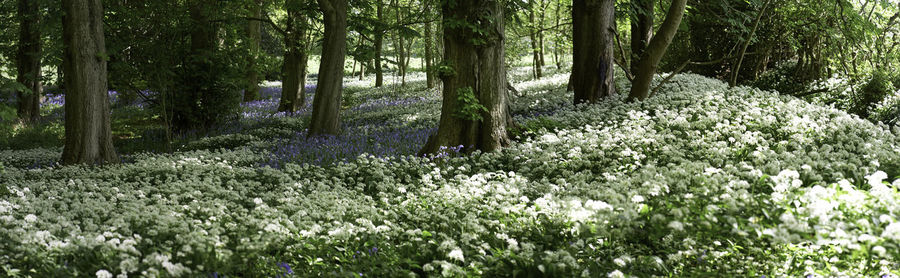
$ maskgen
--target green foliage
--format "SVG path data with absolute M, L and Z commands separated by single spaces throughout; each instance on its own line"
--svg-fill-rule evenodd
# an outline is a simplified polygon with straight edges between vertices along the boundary
M 4 123 L 8 123 L 14 121 L 17 117 L 17 113 L 16 108 L 13 107 L 4 103 L 0 103 L 0 123 Z M 11 127 L 11 125 L 7 125 L 5 124 L 4 127 L 5 128 Z
M 466 87 L 457 89 L 457 104 L 459 108 L 453 116 L 470 121 L 481 121 L 483 118 L 481 114 L 483 112 L 488 112 L 487 108 L 480 103 L 474 91 L 471 87 Z
M 457 73 L 453 65 L 446 61 L 444 61 L 438 65 L 437 66 L 437 72 L 439 77 L 444 78 L 451 78 L 457 75 Z
M 889 77 L 884 73 L 880 71 L 876 71 L 873 75 L 858 91 L 853 98 L 854 103 L 850 111 L 851 112 L 860 116 L 866 118 L 870 115 L 874 105 L 883 101 L 887 95 L 893 93 L 895 89 Z
M 765 90 L 772 90 L 777 91 L 783 94 L 792 95 L 804 92 L 810 84 L 808 84 L 800 79 L 802 78 L 797 75 L 798 71 L 796 67 L 796 63 L 786 62 L 775 66 L 775 68 L 766 72 L 758 79 L 751 83 L 752 86 Z
M 567 126 L 567 124 L 547 117 L 538 117 L 533 119 L 529 119 L 523 122 L 519 123 L 519 125 L 511 129 L 510 132 L 513 137 L 522 140 L 540 134 L 551 132 L 561 129 Z
M 246 134 L 238 134 L 231 134 L 209 137 L 205 137 L 195 141 L 192 141 L 185 145 L 182 149 L 187 151 L 196 150 L 208 150 L 231 149 L 236 149 L 258 139 L 255 136 Z

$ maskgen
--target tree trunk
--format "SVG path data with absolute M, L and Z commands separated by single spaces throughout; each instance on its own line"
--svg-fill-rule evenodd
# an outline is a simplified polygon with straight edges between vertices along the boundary
M 248 81 L 243 100 L 246 102 L 258 100 L 260 96 L 259 78 L 259 74 L 256 68 L 261 38 L 261 25 L 259 20 L 247 20 L 247 37 L 249 42 L 250 54 L 247 58 L 248 60 L 248 65 L 246 73 L 247 83 Z M 250 3 L 250 16 L 254 18 L 261 18 L 261 6 L 262 4 L 260 0 L 257 0 Z
M 407 65 L 406 64 L 406 51 L 405 46 L 404 37 L 399 28 L 396 33 L 397 35 L 397 44 L 395 45 L 395 49 L 397 53 L 396 59 L 397 63 L 398 70 L 401 77 L 401 86 L 405 86 Z M 395 7 L 397 14 L 397 25 L 403 24 L 402 14 L 399 2 Z
M 532 0 L 529 9 L 530 30 L 529 34 L 529 38 L 531 42 L 532 54 L 533 78 L 536 79 L 542 78 L 542 71 L 540 59 L 540 55 L 539 50 L 537 32 L 538 26 L 536 26 L 535 9 L 536 4 Z
M 341 99 L 344 64 L 346 54 L 347 24 L 347 17 L 348 5 L 347 0 L 318 0 L 320 10 L 323 12 L 324 29 L 323 50 L 316 91 L 313 103 L 312 116 L 308 133 L 310 137 L 325 134 L 334 135 L 340 133 L 340 119 Z
M 361 66 L 359 76 L 359 80 L 362 81 L 364 80 L 365 73 L 368 63 L 368 61 L 360 61 Z
M 573 17 L 573 66 L 571 84 L 575 94 L 574 104 L 589 103 L 595 103 L 602 98 L 616 94 L 614 79 L 614 47 L 615 43 L 613 29 L 614 20 L 615 0 L 574 0 L 572 9 Z
M 628 99 L 631 100 L 643 100 L 649 97 L 651 81 L 656 73 L 659 63 L 676 33 L 684 14 L 685 6 L 687 0 L 674 0 L 657 34 L 651 40 L 648 46 L 640 58 Z
M 431 21 L 430 11 L 427 11 L 429 14 L 426 20 L 424 28 L 424 40 L 425 46 L 424 53 L 426 77 L 426 82 L 427 88 L 434 88 L 436 84 L 433 67 L 432 60 L 434 55 L 432 51 L 433 45 L 432 25 L 430 19 Z
M 185 63 L 185 73 L 181 82 L 185 85 L 184 91 L 173 95 L 174 108 L 172 121 L 175 128 L 184 131 L 200 128 L 207 128 L 216 121 L 222 107 L 217 105 L 223 103 L 223 93 L 216 89 L 221 72 L 213 62 L 219 43 L 217 37 L 216 25 L 210 18 L 216 9 L 214 0 L 196 0 L 189 3 L 189 14 L 191 26 L 190 31 L 190 46 L 188 59 Z
M 632 7 L 631 32 L 631 47 L 632 51 L 631 56 L 631 67 L 630 71 L 633 73 L 638 70 L 637 66 L 641 56 L 649 43 L 653 35 L 654 13 L 654 0 L 632 0 L 631 3 Z
M 448 25 L 444 25 L 444 61 L 453 71 L 443 71 L 440 76 L 443 82 L 443 101 L 439 126 L 437 133 L 429 138 L 419 155 L 440 153 L 442 147 L 453 147 L 462 146 L 467 150 L 495 151 L 511 143 L 506 128 L 513 124 L 508 107 L 509 101 L 506 89 L 506 72 L 504 58 L 504 12 L 502 2 L 497 0 L 460 0 L 453 2 L 442 2 L 442 11 L 445 19 L 456 21 L 468 22 L 478 29 Z M 460 94 L 475 98 L 477 103 L 461 101 Z M 477 106 L 483 106 L 483 110 Z
M 375 51 L 375 69 L 374 67 L 376 78 L 375 87 L 379 87 L 383 86 L 383 71 L 382 62 L 383 48 L 384 30 L 380 26 L 384 23 L 383 9 L 383 5 L 382 0 L 376 0 L 376 11 L 378 23 L 374 29 L 375 31 L 374 37 Z
M 288 14 L 285 31 L 284 41 L 286 50 L 284 56 L 283 73 L 282 94 L 279 103 L 278 111 L 292 113 L 303 108 L 305 104 L 305 84 L 307 72 L 307 58 L 308 58 L 306 38 L 307 33 L 306 18 L 303 13 L 297 0 L 287 1 L 285 9 Z
M 537 35 L 538 39 L 539 51 L 539 55 L 540 67 L 543 68 L 546 64 L 545 58 L 544 35 L 544 20 L 546 16 L 545 14 L 546 10 L 546 6 L 544 4 L 544 0 L 541 0 L 541 10 L 539 14 L 538 23 Z
M 66 87 L 65 100 L 65 143 L 61 161 L 65 165 L 85 163 L 92 164 L 116 162 L 118 158 L 113 147 L 110 124 L 110 106 L 107 91 L 107 69 L 105 44 L 103 32 L 103 8 L 100 0 L 62 0 L 63 16 L 63 38 L 64 52 L 63 63 Z
M 20 22 L 19 43 L 17 57 L 17 82 L 23 84 L 28 90 L 17 92 L 18 98 L 18 117 L 24 121 L 37 121 L 40 117 L 40 105 L 42 93 L 41 70 L 41 56 L 42 50 L 40 26 L 40 11 L 38 5 L 38 1 L 30 0 L 18 0 L 18 14 Z
M 553 0 L 556 1 L 556 8 L 554 12 L 555 14 L 555 25 L 554 25 L 557 30 L 557 37 L 554 41 L 554 45 L 555 47 L 553 52 L 554 56 L 554 61 L 556 65 L 558 70 L 562 70 L 562 63 L 560 55 L 561 50 L 563 49 L 561 41 L 564 34 L 558 30 L 563 29 L 560 25 L 560 11 L 562 8 L 561 0 Z

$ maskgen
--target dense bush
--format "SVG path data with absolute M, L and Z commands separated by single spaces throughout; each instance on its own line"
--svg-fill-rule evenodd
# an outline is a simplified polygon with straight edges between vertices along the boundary
M 791 95 L 804 92 L 807 88 L 809 84 L 804 83 L 799 73 L 796 68 L 796 62 L 783 62 L 771 70 L 765 72 L 757 79 L 751 85 L 760 89 L 777 91 L 784 94 Z
M 2 174 L 12 197 L 0 201 L 0 264 L 9 276 L 109 276 L 123 274 L 145 276 L 342 276 L 548 276 L 552 277 L 697 276 L 862 276 L 899 275 L 900 241 L 900 179 L 900 147 L 900 129 L 891 131 L 840 111 L 769 92 L 743 87 L 731 88 L 718 81 L 690 74 L 675 77 L 656 96 L 643 102 L 627 103 L 619 96 L 593 106 L 566 107 L 550 114 L 518 118 L 556 124 L 500 152 L 429 158 L 361 155 L 352 161 L 327 166 L 287 163 L 280 169 L 254 167 L 273 154 L 250 148 L 134 156 L 134 163 L 101 167 L 58 167 L 27 170 L 13 165 Z M 400 119 L 429 105 L 394 109 Z M 540 91 L 550 99 L 568 99 L 564 90 Z M 431 92 L 418 93 L 429 99 Z
M 879 71 L 874 73 L 872 77 L 867 81 L 853 97 L 853 106 L 850 111 L 850 112 L 858 115 L 864 118 L 868 118 L 870 115 L 874 105 L 883 101 L 889 94 L 893 93 L 895 89 L 889 78 L 884 73 Z

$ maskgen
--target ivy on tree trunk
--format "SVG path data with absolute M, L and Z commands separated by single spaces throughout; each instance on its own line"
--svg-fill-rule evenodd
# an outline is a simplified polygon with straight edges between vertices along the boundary
M 492 0 L 459 0 L 442 2 L 444 49 L 444 61 L 438 68 L 439 76 L 443 82 L 443 101 L 439 126 L 436 134 L 431 136 L 419 155 L 440 153 L 443 147 L 452 148 L 462 146 L 467 150 L 493 151 L 508 145 L 511 141 L 507 130 L 513 123 L 509 111 L 509 101 L 506 89 L 506 71 L 504 59 L 504 13 L 502 1 Z

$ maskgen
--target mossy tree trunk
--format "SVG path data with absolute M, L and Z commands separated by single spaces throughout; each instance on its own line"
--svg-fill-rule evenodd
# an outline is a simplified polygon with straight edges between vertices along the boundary
M 118 158 L 113 147 L 110 124 L 110 107 L 107 90 L 107 62 L 103 29 L 103 8 L 100 0 L 62 0 L 63 16 L 63 41 L 64 49 L 63 64 L 65 75 L 65 143 L 61 161 L 64 164 L 98 164 L 116 162 Z
M 574 100 L 575 104 L 588 103 L 595 103 L 601 99 L 615 94 L 616 90 L 614 82 L 614 40 L 615 0 L 574 0 L 572 9 L 573 27 L 573 64 L 572 75 L 570 79 L 570 85 L 575 95 Z
M 328 134 L 334 135 L 340 133 L 340 116 L 342 85 L 346 52 L 348 1 L 344 0 L 318 0 L 319 6 L 324 16 L 324 35 L 322 57 L 318 75 L 318 81 L 313 103 L 312 117 L 310 122 L 308 136 L 314 136 Z
M 444 19 L 443 32 L 444 61 L 439 70 L 439 76 L 443 82 L 443 98 L 440 121 L 437 133 L 429 138 L 419 155 L 439 153 L 442 147 L 452 147 L 463 146 L 468 151 L 474 150 L 493 151 L 508 145 L 511 142 L 506 128 L 513 124 L 508 107 L 509 102 L 506 86 L 506 72 L 504 58 L 504 18 L 502 1 L 494 0 L 459 0 L 454 2 L 442 2 L 442 11 Z

